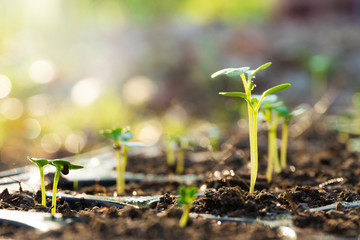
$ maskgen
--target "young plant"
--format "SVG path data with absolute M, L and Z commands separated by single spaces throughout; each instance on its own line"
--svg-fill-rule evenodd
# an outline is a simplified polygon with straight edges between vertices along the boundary
M 176 170 L 175 170 L 177 174 L 182 174 L 184 170 L 185 158 L 186 149 L 189 147 L 189 141 L 184 137 L 180 137 L 178 140 L 179 148 L 177 156 L 177 161 Z
M 34 163 L 39 167 L 41 183 L 42 201 L 42 205 L 45 206 L 46 206 L 46 198 L 45 191 L 44 174 L 44 166 L 48 164 L 49 164 L 50 161 L 46 159 L 38 158 L 32 158 L 28 156 L 27 158 Z
M 57 159 L 50 161 L 49 160 L 49 164 L 57 168 L 56 169 L 56 170 L 53 183 L 53 188 L 52 205 L 52 209 L 51 214 L 54 215 L 56 211 L 56 202 L 57 186 L 59 181 L 60 173 L 60 172 L 66 175 L 70 172 L 68 171 L 71 170 L 80 169 L 84 167 L 82 166 L 73 164 L 68 161 L 64 160 Z
M 166 149 L 166 157 L 167 163 L 169 166 L 173 166 L 175 163 L 175 155 L 176 143 L 176 138 L 170 135 L 166 135 L 165 137 Z
M 282 102 L 278 100 L 276 95 L 269 95 L 263 102 L 261 109 L 264 118 L 268 124 L 268 165 L 266 175 L 268 182 L 271 182 L 273 169 L 273 167 L 277 173 L 281 172 L 281 168 L 279 160 L 278 152 L 277 139 L 276 134 L 277 136 L 277 128 L 280 117 L 276 109 L 281 106 L 282 106 Z
M 283 105 L 276 107 L 276 109 L 278 116 L 283 118 L 282 133 L 281 143 L 280 156 L 280 163 L 281 169 L 285 169 L 287 166 L 287 162 L 286 158 L 287 154 L 288 136 L 288 132 L 289 124 L 292 118 L 303 113 L 305 110 L 304 108 L 300 108 L 296 109 L 291 112 L 287 106 L 283 104 Z
M 105 130 L 101 130 L 100 133 L 110 138 L 114 141 L 114 148 L 116 152 L 117 166 L 116 165 L 117 177 L 117 194 L 123 194 L 125 191 L 125 173 L 127 160 L 127 156 L 128 152 L 131 147 L 144 147 L 144 144 L 139 142 L 129 142 L 130 139 L 134 137 L 130 130 L 129 126 L 125 128 L 117 127 L 116 128 Z
M 249 67 L 235 68 L 229 68 L 218 71 L 211 75 L 212 79 L 213 78 L 223 75 L 226 75 L 230 77 L 236 77 L 240 76 L 242 81 L 245 92 L 221 92 L 218 94 L 231 97 L 240 97 L 244 99 L 247 103 L 248 110 L 249 130 L 250 147 L 251 167 L 251 172 L 250 187 L 249 192 L 254 194 L 254 189 L 257 176 L 258 166 L 258 157 L 257 134 L 257 118 L 259 109 L 261 104 L 265 97 L 269 95 L 283 90 L 289 87 L 292 84 L 282 84 L 271 88 L 267 90 L 261 95 L 260 99 L 254 98 L 250 95 L 252 91 L 255 86 L 252 81 L 256 73 L 267 68 L 271 65 L 271 61 L 254 70 L 250 70 Z
M 180 186 L 179 189 L 179 199 L 178 204 L 183 207 L 183 211 L 184 210 L 181 218 L 179 222 L 179 226 L 183 228 L 184 227 L 186 226 L 188 219 L 191 207 L 193 202 L 196 198 L 197 188 L 196 186 L 187 187 L 183 186 Z

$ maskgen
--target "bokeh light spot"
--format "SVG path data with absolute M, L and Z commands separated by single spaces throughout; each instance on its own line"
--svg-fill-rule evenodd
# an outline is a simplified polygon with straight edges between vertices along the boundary
M 80 133 L 70 133 L 66 138 L 64 144 L 66 150 L 72 153 L 76 153 L 84 148 L 86 142 L 86 138 L 84 134 Z
M 73 102 L 79 106 L 88 106 L 92 104 L 95 100 L 97 100 L 100 95 L 100 81 L 94 78 L 88 78 L 80 81 L 76 83 L 73 87 L 71 91 L 71 95 Z
M 0 111 L 4 116 L 6 118 L 10 120 L 15 120 L 21 117 L 23 113 L 24 109 L 22 102 L 19 99 L 15 98 L 6 98 L 2 103 L 0 107 Z
M 37 138 L 40 134 L 41 130 L 41 126 L 38 120 L 30 118 L 24 120 L 24 124 L 26 129 L 25 137 L 29 139 L 33 139 Z
M 58 134 L 54 133 L 50 133 L 45 135 L 41 138 L 41 146 L 45 152 L 51 153 L 55 153 L 56 152 L 60 149 L 61 145 L 61 140 Z
M 0 74 L 0 98 L 3 98 L 9 95 L 11 91 L 12 85 L 11 81 L 10 80 L 7 76 Z
M 49 113 L 52 107 L 52 100 L 50 96 L 45 94 L 41 94 L 30 97 L 29 99 L 28 99 L 26 104 L 27 106 L 27 111 L 29 114 L 30 115 L 34 117 L 39 117 Z
M 135 76 L 127 81 L 124 85 L 122 89 L 122 95 L 125 101 L 129 104 L 134 106 L 143 104 L 149 101 L 155 91 L 155 89 L 154 85 L 150 79 L 144 76 Z
M 31 64 L 31 65 L 29 69 L 29 73 L 30 77 L 34 82 L 43 84 L 48 83 L 54 80 L 55 76 L 55 70 L 54 66 L 52 62 L 48 60 L 38 60 Z

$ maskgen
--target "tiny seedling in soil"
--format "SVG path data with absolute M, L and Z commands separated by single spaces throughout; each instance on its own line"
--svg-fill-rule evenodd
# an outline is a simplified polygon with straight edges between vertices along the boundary
M 183 213 L 181 218 L 179 222 L 179 226 L 181 227 L 185 227 L 187 223 L 189 216 L 190 210 L 192 206 L 193 201 L 196 199 L 197 188 L 198 187 L 194 186 L 189 187 L 181 186 L 179 188 L 179 197 L 178 204 L 183 207 Z
M 49 164 L 57 168 L 56 169 L 56 170 L 53 183 L 53 188 L 52 205 L 52 209 L 51 214 L 54 215 L 56 211 L 56 200 L 57 186 L 59 181 L 60 173 L 60 172 L 66 175 L 70 172 L 68 171 L 71 170 L 80 169 L 84 167 L 82 166 L 73 164 L 68 161 L 64 160 L 57 159 L 49 161 Z
M 287 160 L 286 158 L 287 154 L 288 136 L 288 132 L 289 124 L 292 118 L 301 114 L 306 110 L 303 108 L 298 108 L 290 112 L 289 108 L 285 105 L 283 103 L 282 105 L 275 108 L 276 111 L 278 116 L 283 118 L 282 133 L 281 141 L 280 158 L 280 163 L 281 169 L 285 169 L 287 166 Z
M 48 164 L 49 164 L 50 161 L 46 159 L 38 158 L 32 158 L 28 156 L 28 159 L 34 163 L 39 167 L 41 183 L 42 201 L 42 205 L 45 206 L 46 206 L 46 198 L 45 191 L 44 174 L 44 166 Z
M 261 104 L 265 97 L 269 95 L 283 90 L 289 87 L 292 84 L 284 84 L 278 85 L 267 90 L 261 95 L 260 99 L 251 97 L 251 93 L 255 86 L 252 81 L 256 73 L 267 68 L 271 65 L 271 61 L 254 70 L 250 70 L 249 67 L 235 68 L 229 68 L 218 71 L 211 75 L 212 79 L 213 78 L 223 75 L 226 75 L 230 77 L 236 77 L 240 76 L 242 81 L 245 92 L 221 92 L 218 94 L 231 97 L 240 97 L 244 99 L 247 103 L 248 109 L 249 131 L 250 147 L 251 169 L 250 189 L 249 190 L 250 193 L 254 193 L 255 184 L 257 176 L 258 168 L 258 157 L 257 134 L 257 121 L 258 113 Z
M 175 163 L 175 157 L 176 141 L 175 137 L 174 137 L 170 135 L 166 135 L 165 137 L 166 151 L 166 157 L 167 163 L 169 166 L 173 166 Z
M 167 135 L 165 139 L 166 139 L 166 151 L 167 161 L 169 165 L 170 166 L 174 165 L 176 159 L 176 168 L 175 170 L 177 174 L 182 174 L 184 171 L 185 157 L 186 151 L 190 145 L 193 147 L 194 143 L 190 141 L 185 137 L 181 136 L 173 136 Z M 175 154 L 176 152 L 176 148 L 177 150 L 177 154 Z
M 139 142 L 129 142 L 130 139 L 134 137 L 130 130 L 129 126 L 125 128 L 118 127 L 106 130 L 101 130 L 100 133 L 110 138 L 115 142 L 113 146 L 116 152 L 117 165 L 116 169 L 117 173 L 117 182 L 116 180 L 117 188 L 117 194 L 123 194 L 125 191 L 125 174 L 127 159 L 128 150 L 132 147 L 144 147 L 144 144 Z
M 268 124 L 268 165 L 266 175 L 268 182 L 271 182 L 272 178 L 273 168 L 277 173 L 281 172 L 281 168 L 279 160 L 278 152 L 277 139 L 276 134 L 277 136 L 277 128 L 280 117 L 277 111 L 279 107 L 283 106 L 281 101 L 278 101 L 277 95 L 269 95 L 264 100 L 261 107 L 261 111 L 265 120 Z

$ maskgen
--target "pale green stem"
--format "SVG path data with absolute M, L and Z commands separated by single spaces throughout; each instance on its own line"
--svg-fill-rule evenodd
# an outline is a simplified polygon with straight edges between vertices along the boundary
M 128 146 L 123 146 L 122 153 L 122 159 L 120 175 L 120 188 L 118 192 L 118 194 L 122 194 L 125 193 L 125 175 L 127 159 L 127 155 L 129 148 Z
M 284 169 L 285 169 L 287 165 L 286 154 L 287 156 L 287 152 L 288 134 L 288 123 L 286 122 L 284 122 L 282 129 L 282 133 L 281 150 L 281 168 Z
M 185 153 L 185 149 L 181 148 L 180 148 L 178 152 L 177 164 L 176 169 L 176 173 L 178 174 L 182 174 L 184 170 Z
M 186 226 L 188 219 L 190 211 L 190 206 L 185 205 L 184 208 L 184 210 L 181 218 L 179 222 L 179 226 L 183 228 L 184 227 Z
M 76 175 L 75 178 L 73 182 L 73 188 L 74 190 L 78 190 L 79 186 L 79 183 L 78 178 Z M 79 163 L 80 151 L 80 142 L 78 145 L 78 150 L 76 154 L 75 163 L 77 164 Z
M 117 190 L 117 194 L 122 194 L 121 189 L 121 149 L 119 148 L 120 149 L 116 149 L 116 158 L 117 162 L 116 169 L 117 174 L 116 181 Z
M 56 170 L 53 183 L 53 188 L 52 205 L 52 209 L 51 213 L 53 216 L 56 212 L 56 199 L 57 187 L 60 175 L 61 170 L 58 166 L 56 169 Z
M 277 143 L 277 137 L 276 137 L 278 121 L 279 120 L 278 116 L 275 116 L 275 118 L 273 121 L 273 122 L 270 134 L 271 134 L 272 140 L 272 144 L 273 152 L 274 170 L 278 173 L 282 172 L 281 171 L 281 169 L 279 159 Z
M 42 165 L 41 167 L 39 166 L 41 180 L 41 184 L 42 200 L 42 205 L 45 206 L 46 206 L 46 199 L 45 190 L 44 175 L 44 169 Z
M 272 150 L 273 152 L 272 148 L 273 149 L 271 145 L 271 135 L 269 130 L 268 135 L 268 164 L 266 174 L 267 181 L 270 182 L 272 181 L 273 164 L 273 155 Z
M 174 165 L 175 161 L 174 145 L 173 142 L 169 140 L 170 141 L 166 141 L 166 153 L 167 161 L 168 165 Z
M 250 132 L 252 131 L 251 141 L 250 145 L 251 149 L 251 170 L 250 189 L 249 193 L 254 193 L 255 184 L 257 176 L 258 166 L 258 155 L 257 136 L 257 112 L 255 111 L 253 111 L 252 121 L 252 129 Z

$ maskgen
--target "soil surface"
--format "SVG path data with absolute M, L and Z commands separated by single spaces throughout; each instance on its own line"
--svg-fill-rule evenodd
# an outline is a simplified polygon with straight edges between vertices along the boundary
M 266 142 L 259 145 L 259 173 L 254 194 L 248 194 L 249 181 L 248 144 L 242 137 L 231 144 L 224 145 L 224 157 L 217 161 L 208 154 L 208 159 L 197 161 L 188 153 L 185 166 L 185 173 L 202 175 L 204 180 L 193 183 L 204 192 L 193 204 L 190 212 L 225 217 L 272 220 L 281 218 L 290 219 L 298 239 L 317 239 L 318 234 L 336 234 L 343 237 L 357 237 L 360 233 L 360 207 L 346 208 L 339 202 L 349 202 L 360 200 L 360 178 L 360 158 L 358 153 L 349 150 L 345 141 L 340 141 L 337 133 L 327 131 L 313 130 L 305 137 L 297 139 L 290 139 L 288 154 L 288 167 L 280 173 L 274 173 L 272 182 L 268 183 L 265 177 L 267 152 Z M 129 206 L 122 208 L 94 203 L 87 205 L 80 201 L 76 203 L 59 202 L 57 210 L 66 218 L 71 218 L 73 223 L 60 230 L 47 233 L 40 233 L 10 226 L 1 227 L 2 235 L 17 239 L 72 239 L 76 238 L 87 239 L 211 239 L 286 239 L 282 228 L 272 228 L 255 223 L 220 222 L 202 218 L 190 219 L 187 228 L 179 228 L 178 223 L 183 211 L 177 205 L 175 196 L 181 183 L 174 181 L 165 182 L 161 181 L 155 182 L 140 181 L 126 183 L 126 195 L 163 195 L 158 202 L 154 202 L 150 206 L 138 208 Z M 3 189 L 0 198 L 0 208 L 30 211 L 50 212 L 50 201 L 46 207 L 40 206 L 40 194 L 27 192 L 10 193 Z M 165 157 L 149 159 L 141 158 L 129 159 L 128 170 L 137 173 L 167 174 L 175 172 L 173 168 L 165 166 Z M 116 186 L 109 184 L 97 184 L 92 186 L 83 186 L 78 192 L 96 195 L 113 195 Z M 311 212 L 312 208 L 324 206 L 333 203 L 337 204 L 333 210 Z M 266 137 L 260 132 L 259 139 Z

